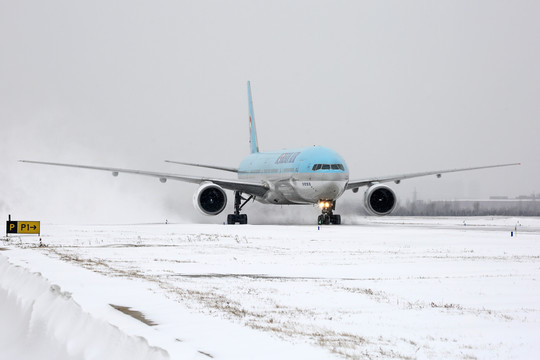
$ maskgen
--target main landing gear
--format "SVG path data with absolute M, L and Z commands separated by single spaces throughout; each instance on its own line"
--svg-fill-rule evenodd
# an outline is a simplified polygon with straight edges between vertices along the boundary
M 337 225 L 341 224 L 341 216 L 337 214 L 333 214 L 333 210 L 335 210 L 336 204 L 335 200 L 326 201 L 328 200 L 319 200 L 319 206 L 322 210 L 322 214 L 318 216 L 318 225 L 327 225 L 332 224 Z
M 255 197 L 251 194 L 247 199 L 243 197 L 241 192 L 235 190 L 235 203 L 234 207 L 235 209 L 234 214 L 229 214 L 227 217 L 227 224 L 237 224 L 235 223 L 243 224 L 247 224 L 247 214 L 240 214 L 241 209 L 246 205 L 248 201 L 252 200 Z M 242 200 L 244 201 L 242 204 Z

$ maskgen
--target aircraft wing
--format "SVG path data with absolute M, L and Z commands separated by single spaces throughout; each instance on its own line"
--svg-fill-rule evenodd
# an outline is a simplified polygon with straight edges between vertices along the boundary
M 369 178 L 349 181 L 346 187 L 346 190 L 353 189 L 353 190 L 363 186 L 368 186 L 377 183 L 392 182 L 398 183 L 402 180 L 419 177 L 434 175 L 440 178 L 442 174 L 447 173 L 466 171 L 509 166 L 521 165 L 521 163 L 511 163 L 507 164 L 502 164 L 485 166 L 464 168 L 442 170 L 412 173 L 379 177 Z
M 189 166 L 206 168 L 231 172 L 237 173 L 239 172 L 237 168 L 227 167 L 220 166 L 208 165 L 193 163 L 181 162 L 177 161 L 165 160 L 165 162 L 183 165 Z
M 118 176 L 119 173 L 124 173 L 148 176 L 159 178 L 160 182 L 165 182 L 168 180 L 175 180 L 198 184 L 205 182 L 211 182 L 225 189 L 235 191 L 240 191 L 244 193 L 256 196 L 263 196 L 268 190 L 268 185 L 261 182 L 242 180 L 190 176 L 141 170 L 125 169 L 120 168 L 104 167 L 70 164 L 22 160 L 18 160 L 21 162 L 37 164 L 57 166 L 77 168 L 106 171 L 112 172 L 113 176 Z

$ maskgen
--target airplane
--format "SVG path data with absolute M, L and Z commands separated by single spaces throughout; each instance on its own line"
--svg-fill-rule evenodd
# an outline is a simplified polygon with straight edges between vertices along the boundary
M 397 198 L 395 192 L 384 183 L 393 182 L 397 184 L 406 179 L 434 175 L 438 178 L 447 173 L 520 165 L 520 163 L 512 163 L 412 173 L 350 180 L 348 167 L 344 159 L 337 152 L 325 147 L 317 146 L 265 152 L 259 150 L 252 97 L 251 85 L 248 80 L 247 87 L 248 93 L 250 154 L 242 160 L 238 168 L 166 160 L 166 162 L 183 165 L 213 169 L 237 174 L 237 179 L 191 176 L 141 170 L 24 160 L 19 161 L 28 163 L 108 171 L 114 176 L 125 173 L 155 177 L 164 183 L 168 180 L 177 180 L 200 185 L 193 197 L 194 206 L 204 215 L 214 216 L 220 214 L 227 205 L 226 189 L 234 192 L 234 213 L 227 216 L 227 224 L 248 224 L 247 214 L 240 213 L 245 205 L 252 200 L 265 204 L 284 205 L 318 204 L 322 213 L 317 218 L 319 225 L 341 224 L 341 216 L 334 213 L 337 199 L 348 189 L 356 193 L 363 187 L 367 187 L 364 194 L 364 205 L 368 212 L 375 215 L 388 215 L 396 208 Z

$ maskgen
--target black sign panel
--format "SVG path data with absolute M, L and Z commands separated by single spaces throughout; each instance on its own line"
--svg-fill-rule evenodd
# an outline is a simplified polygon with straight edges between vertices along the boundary
M 18 222 L 16 221 L 7 221 L 6 224 L 6 234 L 18 233 Z

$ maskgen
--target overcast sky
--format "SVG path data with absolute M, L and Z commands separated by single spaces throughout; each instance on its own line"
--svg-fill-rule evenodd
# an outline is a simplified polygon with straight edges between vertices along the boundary
M 194 174 L 230 175 L 164 163 L 165 159 L 235 166 L 248 154 L 247 80 L 251 80 L 261 151 L 300 146 L 323 145 L 338 151 L 347 161 L 352 178 L 522 161 L 521 167 L 455 174 L 408 181 L 392 186 L 401 199 L 410 199 L 415 188 L 420 199 L 485 198 L 495 194 L 512 196 L 539 192 L 540 78 L 540 1 L 193 1 L 0 1 L 0 110 L 1 132 L 0 216 L 58 222 L 147 221 L 202 221 L 191 204 L 196 185 L 172 182 L 161 184 L 157 179 L 125 175 L 114 178 L 106 173 L 17 163 L 19 159 L 66 162 Z M 344 201 L 362 203 L 362 194 L 347 194 Z M 302 216 L 313 217 L 316 211 L 307 209 Z M 263 205 L 247 208 L 250 215 Z

